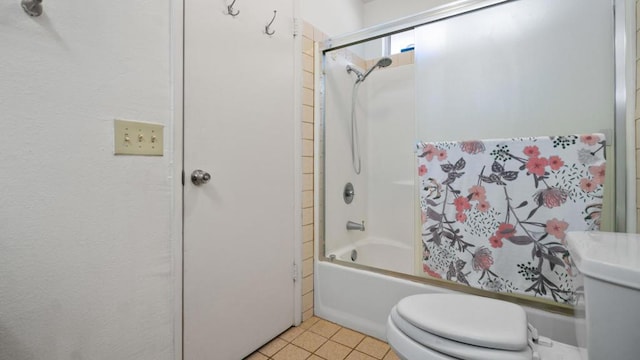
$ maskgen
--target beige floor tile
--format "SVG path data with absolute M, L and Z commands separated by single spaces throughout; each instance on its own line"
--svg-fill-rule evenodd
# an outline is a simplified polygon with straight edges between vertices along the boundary
M 326 338 L 329 338 L 335 334 L 341 327 L 338 325 L 322 319 L 319 319 L 314 325 L 309 328 L 309 330 Z
M 256 352 L 252 354 L 244 359 L 245 360 L 268 360 L 268 357 L 258 352 Z
M 311 354 L 311 353 L 305 350 L 291 344 L 289 344 L 274 355 L 271 359 L 278 360 L 304 360 L 308 358 Z
M 288 342 L 292 342 L 293 340 L 307 330 L 303 329 L 305 328 L 297 327 L 291 327 L 291 328 L 280 335 L 279 337 L 284 340 Z
M 393 350 L 389 350 L 389 351 L 385 357 L 384 356 L 383 360 L 400 360 L 400 359 L 395 353 Z
M 301 324 L 300 323 L 300 327 L 304 329 L 308 329 L 318 322 L 321 319 L 319 318 L 314 316 L 306 320 Z
M 389 350 L 389 345 L 381 341 L 367 336 L 355 349 L 366 354 L 372 356 L 377 359 L 383 359 L 383 358 Z
M 329 340 L 318 349 L 315 354 L 327 360 L 341 360 L 345 359 L 348 354 L 353 350 L 345 346 Z
M 355 348 L 365 337 L 365 335 L 349 329 L 345 328 L 341 328 L 338 332 L 331 337 L 331 340 L 347 346 L 353 348 Z
M 310 331 L 306 331 L 291 342 L 295 345 L 313 353 L 323 344 L 327 341 L 327 339 Z
M 314 354 L 312 354 L 311 357 L 310 357 L 306 360 L 325 360 L 320 357 Z
M 276 353 L 287 345 L 287 342 L 279 338 L 276 338 L 259 349 L 258 351 L 263 354 L 269 357 L 271 357 Z
M 345 359 L 346 360 L 376 360 L 376 359 L 370 356 L 355 350 L 349 354 Z

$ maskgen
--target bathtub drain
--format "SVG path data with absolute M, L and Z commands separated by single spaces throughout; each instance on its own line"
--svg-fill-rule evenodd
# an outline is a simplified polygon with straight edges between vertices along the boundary
M 353 249 L 351 252 L 351 260 L 355 262 L 357 260 L 358 254 L 358 253 L 356 249 Z

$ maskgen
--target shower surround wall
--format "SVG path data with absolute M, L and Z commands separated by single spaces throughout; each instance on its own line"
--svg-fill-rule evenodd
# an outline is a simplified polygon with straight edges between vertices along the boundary
M 357 176 L 351 163 L 350 124 L 352 94 L 355 76 L 345 71 L 347 65 L 354 65 L 364 70 L 369 69 L 377 62 L 378 58 L 363 60 L 357 53 L 360 47 L 327 53 L 325 59 L 326 90 L 325 129 L 325 186 L 326 212 L 325 243 L 327 255 L 353 245 L 360 240 L 389 241 L 399 243 L 408 248 L 414 248 L 414 195 L 413 182 L 415 162 L 413 146 L 415 139 L 413 52 L 393 55 L 391 66 L 384 68 L 378 68 L 359 86 L 356 101 L 356 115 L 358 124 L 362 164 L 362 172 Z M 346 204 L 342 198 L 342 190 L 347 182 L 353 183 L 356 196 L 351 204 Z M 347 231 L 344 224 L 349 220 L 357 222 L 365 220 L 366 232 Z
M 79 7 L 75 2 L 44 1 L 44 15 L 31 19 L 22 9 L 18 0 L 0 3 L 0 45 L 0 107 L 2 114 L 0 125 L 0 317 L 0 359 L 176 359 L 179 355 L 179 274 L 174 261 L 180 254 L 174 250 L 179 242 L 179 207 L 174 200 L 181 187 L 174 155 L 173 61 L 180 61 L 172 47 L 172 36 L 180 36 L 177 2 L 166 0 L 142 1 L 112 0 Z M 113 121 L 116 117 L 164 124 L 164 157 L 113 156 Z

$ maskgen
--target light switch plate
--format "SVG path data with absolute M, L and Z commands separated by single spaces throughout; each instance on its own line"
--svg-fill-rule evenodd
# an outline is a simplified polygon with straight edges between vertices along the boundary
M 116 155 L 140 155 L 163 156 L 163 125 L 160 124 L 114 119 L 114 146 Z

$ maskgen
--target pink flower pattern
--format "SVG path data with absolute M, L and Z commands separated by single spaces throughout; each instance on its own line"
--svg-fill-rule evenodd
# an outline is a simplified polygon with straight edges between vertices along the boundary
M 596 185 L 600 185 L 604 184 L 606 167 L 606 164 L 600 164 L 602 165 L 595 166 L 591 166 L 589 167 L 589 171 L 593 176 L 593 181 Z
M 418 145 L 418 169 L 420 182 L 423 258 L 423 270 L 426 275 L 492 291 L 511 292 L 545 298 L 568 304 L 573 304 L 573 279 L 576 270 L 571 268 L 565 240 L 567 231 L 597 229 L 600 223 L 602 194 L 605 179 L 604 136 L 596 134 L 500 140 L 425 143 Z M 514 264 L 514 255 L 517 260 L 517 268 L 508 269 L 506 264 Z M 589 163 L 581 161 L 587 151 L 590 155 Z
M 426 165 L 422 164 L 424 165 L 420 165 L 418 171 L 419 176 L 424 176 L 428 171 Z
M 547 221 L 545 227 L 546 232 L 551 235 L 562 241 L 565 237 L 565 232 L 568 228 L 569 224 L 567 222 L 554 218 Z
M 539 176 L 543 176 L 545 173 L 545 169 L 548 164 L 549 164 L 547 159 L 543 157 L 541 158 L 535 157 L 531 157 L 526 164 L 526 167 L 529 172 L 530 173 Z
M 561 167 L 564 166 L 564 163 L 562 159 L 558 156 L 552 156 L 550 157 L 549 158 L 549 165 L 552 170 L 556 171 L 560 170 Z
M 600 141 L 600 137 L 598 135 L 592 134 L 587 134 L 589 135 L 584 135 L 580 136 L 580 138 L 581 142 L 591 146 L 595 145 Z

